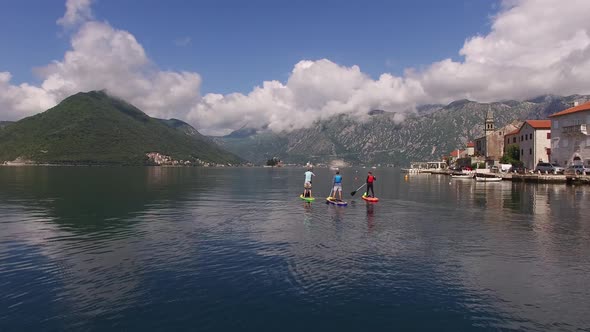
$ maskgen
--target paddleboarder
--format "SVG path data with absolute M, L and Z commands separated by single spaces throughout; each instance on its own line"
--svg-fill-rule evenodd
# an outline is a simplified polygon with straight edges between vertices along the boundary
M 374 192 L 373 184 L 376 179 L 376 177 L 371 173 L 373 172 L 369 171 L 368 174 L 366 181 L 367 187 L 366 192 L 366 196 L 369 197 L 369 190 L 371 191 L 371 195 L 370 197 L 375 197 Z
M 332 197 L 336 198 L 336 194 L 338 191 L 339 195 L 339 201 L 342 201 L 342 177 L 339 172 L 337 169 L 336 174 L 334 177 L 333 195 Z
M 304 191 L 303 196 L 306 197 L 312 197 L 312 190 L 311 192 L 312 186 L 312 177 L 316 175 L 311 171 L 311 167 L 310 169 L 309 167 L 305 173 Z

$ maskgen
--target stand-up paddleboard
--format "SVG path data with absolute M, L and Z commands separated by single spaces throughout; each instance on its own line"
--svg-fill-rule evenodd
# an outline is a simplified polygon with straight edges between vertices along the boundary
M 378 202 L 379 200 L 379 198 L 374 197 L 370 197 L 366 195 L 366 193 L 362 195 L 362 199 L 368 202 Z
M 344 201 L 340 201 L 333 197 L 327 197 L 326 200 L 327 203 L 338 206 L 347 206 L 348 203 Z
M 303 200 L 307 202 L 311 202 L 315 201 L 315 198 L 313 197 L 304 197 L 302 193 L 299 197 Z

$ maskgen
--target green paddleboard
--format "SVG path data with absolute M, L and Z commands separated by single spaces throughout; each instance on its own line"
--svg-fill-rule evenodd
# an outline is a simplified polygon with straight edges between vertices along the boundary
M 303 200 L 307 202 L 312 202 L 316 199 L 313 197 L 304 197 L 302 193 L 299 197 Z

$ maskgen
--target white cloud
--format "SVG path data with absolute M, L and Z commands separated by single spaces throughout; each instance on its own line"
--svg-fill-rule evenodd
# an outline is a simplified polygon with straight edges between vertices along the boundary
M 236 93 L 227 95 L 211 94 L 205 95 L 200 103 L 190 111 L 188 118 L 191 123 L 210 124 L 209 133 L 214 134 L 223 134 L 245 124 L 255 127 L 267 126 L 274 131 L 291 130 L 308 126 L 318 119 L 324 118 L 343 113 L 350 113 L 360 117 L 366 116 L 369 109 L 388 109 L 405 110 L 412 109 L 414 100 L 423 94 L 420 85 L 413 81 L 384 74 L 377 80 L 373 80 L 365 74 L 356 66 L 348 67 L 340 66 L 326 59 L 315 61 L 301 61 L 296 64 L 286 84 L 276 81 L 265 82 L 247 95 Z
M 92 19 L 93 17 L 91 7 L 92 0 L 66 0 L 66 11 L 63 17 L 57 20 L 57 23 L 65 27 L 72 27 L 76 25 Z
M 576 0 L 565 3 L 549 0 L 511 0 L 494 19 L 491 32 L 484 36 L 477 36 L 467 40 L 460 52 L 466 59 L 462 62 L 454 62 L 448 59 L 433 64 L 424 72 L 410 75 L 421 82 L 430 101 L 447 101 L 460 98 L 469 98 L 482 101 L 511 98 L 520 99 L 547 93 L 565 94 L 590 92 L 588 85 L 590 78 L 586 73 L 590 67 L 590 21 L 586 19 L 586 13 L 590 12 L 590 1 Z
M 565 3 L 548 0 L 512 0 L 504 2 L 499 13 L 493 18 L 491 32 L 485 35 L 468 38 L 459 52 L 463 60 L 444 59 L 428 66 L 423 70 L 408 69 L 402 77 L 386 73 L 373 80 L 357 66 L 345 67 L 326 59 L 314 61 L 304 60 L 296 64 L 286 82 L 266 81 L 246 94 L 236 93 L 224 95 L 208 94 L 201 98 L 199 93 L 201 80 L 197 73 L 162 71 L 150 61 L 143 48 L 131 33 L 113 28 L 108 24 L 91 20 L 90 1 L 68 0 L 66 13 L 60 21 L 62 25 L 81 24 L 72 37 L 72 46 L 62 59 L 41 69 L 42 85 L 10 85 L 10 73 L 0 73 L 0 118 L 15 118 L 41 111 L 75 92 L 104 88 L 136 105 L 152 116 L 185 118 L 205 133 L 226 133 L 243 125 L 265 126 L 278 131 L 308 126 L 316 119 L 346 112 L 363 118 L 371 108 L 402 112 L 412 110 L 416 104 L 442 102 L 465 98 L 481 101 L 527 98 L 547 93 L 563 94 L 590 93 L 590 21 L 586 17 L 590 9 L 590 0 L 572 0 Z
M 25 83 L 17 86 L 10 84 L 11 74 L 7 72 L 0 72 L 0 119 L 5 120 L 15 120 L 32 115 L 42 110 L 48 109 L 57 103 L 54 97 L 41 88 L 29 85 Z

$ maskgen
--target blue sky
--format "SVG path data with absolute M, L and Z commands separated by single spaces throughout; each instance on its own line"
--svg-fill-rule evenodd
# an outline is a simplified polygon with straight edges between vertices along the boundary
M 145 49 L 149 57 L 163 70 L 188 71 L 198 72 L 203 79 L 201 90 L 203 94 L 211 92 L 222 93 L 239 92 L 246 93 L 266 80 L 286 81 L 295 63 L 304 59 L 314 60 L 325 58 L 344 66 L 359 65 L 362 71 L 375 79 L 385 72 L 402 75 L 404 69 L 409 67 L 422 68 L 445 58 L 461 59 L 458 52 L 468 37 L 489 33 L 492 18 L 500 6 L 494 1 L 433 0 L 403 1 L 273 1 L 269 0 L 231 1 L 224 0 L 214 1 L 97 0 L 93 4 L 94 17 L 99 21 L 105 21 L 118 29 L 130 31 Z M 64 14 L 65 1 L 49 0 L 2 1 L 0 15 L 0 43 L 3 47 L 0 53 L 0 71 L 9 71 L 13 76 L 12 83 L 39 82 L 32 68 L 46 66 L 51 60 L 61 60 L 70 47 L 69 32 L 56 25 L 56 20 Z

